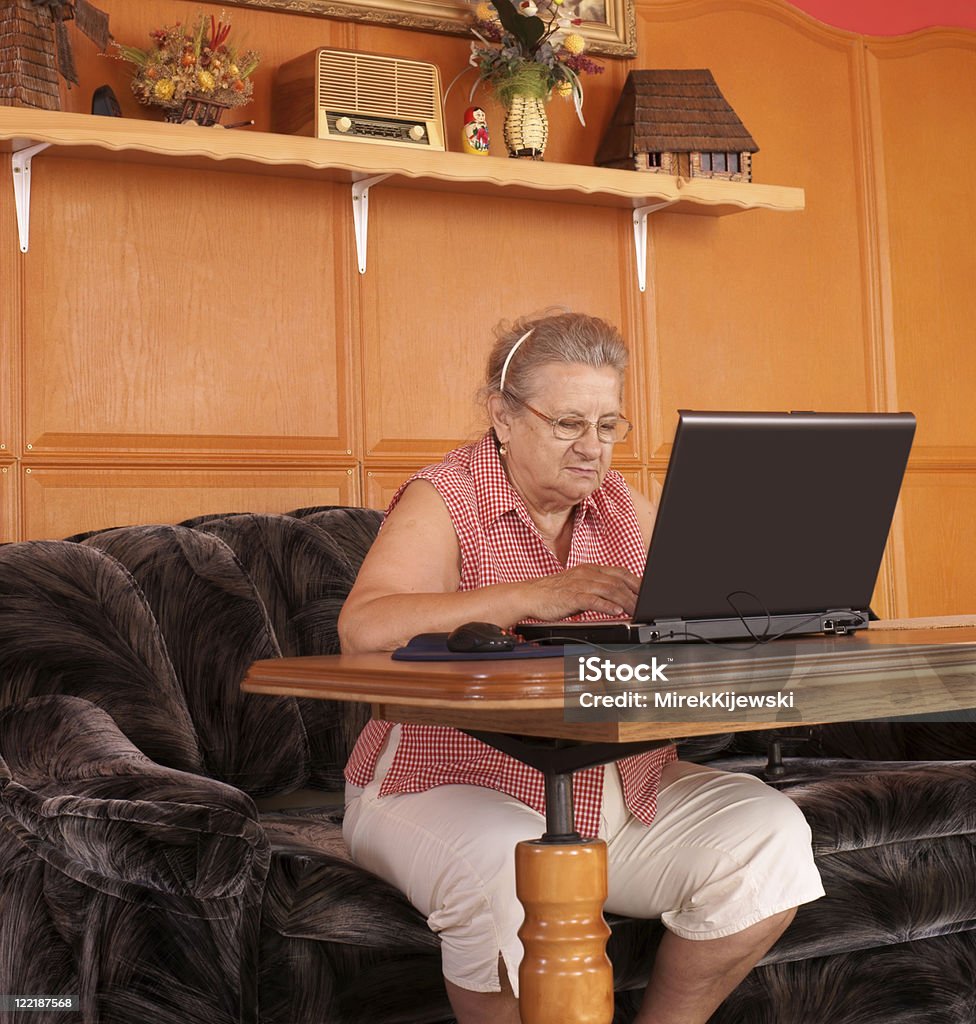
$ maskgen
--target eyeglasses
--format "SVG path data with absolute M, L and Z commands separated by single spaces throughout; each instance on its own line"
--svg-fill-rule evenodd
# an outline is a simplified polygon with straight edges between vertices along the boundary
M 620 416 L 608 416 L 596 421 L 590 421 L 581 417 L 569 416 L 554 418 L 547 416 L 524 401 L 516 399 L 519 403 L 540 419 L 550 424 L 554 436 L 557 440 L 574 441 L 583 437 L 590 427 L 594 427 L 599 441 L 608 444 L 616 444 L 624 441 L 632 430 L 632 424 L 626 419 Z

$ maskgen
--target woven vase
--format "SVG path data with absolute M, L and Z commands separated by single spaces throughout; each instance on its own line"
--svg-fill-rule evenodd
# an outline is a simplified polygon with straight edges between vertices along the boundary
M 544 99 L 525 95 L 513 95 L 509 103 L 503 126 L 503 136 L 510 157 L 527 159 L 542 160 L 548 138 L 548 119 Z

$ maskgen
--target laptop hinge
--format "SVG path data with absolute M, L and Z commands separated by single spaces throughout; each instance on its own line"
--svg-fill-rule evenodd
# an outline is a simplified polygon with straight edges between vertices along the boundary
M 658 643 L 739 639 L 770 640 L 783 636 L 816 633 L 847 635 L 868 626 L 869 613 L 847 608 L 829 610 L 822 613 L 800 613 L 747 616 L 740 618 L 724 618 L 685 620 L 680 618 L 656 620 L 652 623 L 635 625 L 632 630 L 638 643 Z

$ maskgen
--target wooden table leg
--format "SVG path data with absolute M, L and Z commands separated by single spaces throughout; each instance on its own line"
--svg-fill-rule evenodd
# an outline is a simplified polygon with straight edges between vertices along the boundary
M 571 772 L 559 776 L 547 771 L 547 833 L 539 840 L 519 843 L 516 848 L 516 892 L 525 909 L 525 919 L 519 933 L 525 952 L 519 971 L 520 1011 L 523 1024 L 611 1024 L 613 1013 L 613 974 L 605 950 L 610 931 L 601 913 L 607 896 L 607 850 L 603 840 L 583 840 L 573 830 Z

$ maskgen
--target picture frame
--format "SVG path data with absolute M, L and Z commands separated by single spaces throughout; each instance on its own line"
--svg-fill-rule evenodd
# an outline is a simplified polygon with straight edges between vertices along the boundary
M 467 36 L 473 5 L 460 0 L 225 0 L 228 6 L 243 7 L 343 20 L 359 21 L 415 30 Z M 564 9 L 567 15 L 582 17 L 582 24 L 577 30 L 587 41 L 587 52 L 595 56 L 625 58 L 636 56 L 636 29 L 635 0 L 567 0 Z

